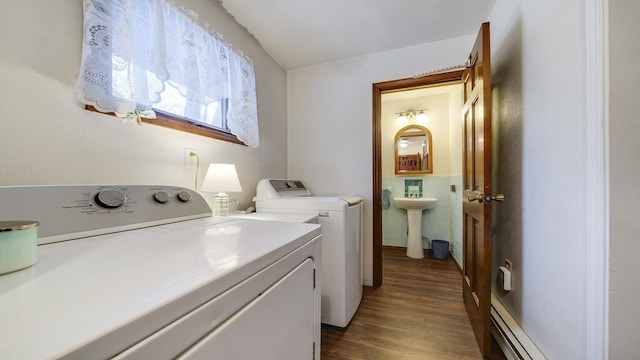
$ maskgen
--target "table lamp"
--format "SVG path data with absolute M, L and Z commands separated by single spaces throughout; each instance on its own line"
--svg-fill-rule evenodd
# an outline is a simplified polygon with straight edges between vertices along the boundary
M 202 185 L 201 187 L 201 191 L 206 192 L 218 192 L 214 199 L 213 212 L 213 216 L 228 216 L 229 212 L 229 195 L 225 192 L 241 192 L 242 190 L 237 173 L 236 169 L 234 164 L 228 164 L 212 163 L 209 166 Z

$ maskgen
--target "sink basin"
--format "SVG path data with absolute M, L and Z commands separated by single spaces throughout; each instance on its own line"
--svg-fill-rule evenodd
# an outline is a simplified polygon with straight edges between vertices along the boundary
M 402 197 L 393 197 L 393 202 L 396 207 L 406 209 L 407 213 L 408 228 L 407 251 L 407 256 L 411 258 L 424 258 L 424 252 L 422 244 L 422 211 L 434 207 L 437 202 L 437 198 L 428 198 L 420 197 L 416 198 Z
M 420 197 L 416 198 L 402 197 L 394 197 L 393 200 L 396 207 L 408 210 L 413 209 L 421 210 L 433 208 L 437 202 L 437 198 L 432 198 Z

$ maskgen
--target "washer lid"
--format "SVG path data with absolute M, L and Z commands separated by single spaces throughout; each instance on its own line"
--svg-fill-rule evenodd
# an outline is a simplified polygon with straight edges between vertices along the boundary
M 222 219 L 208 218 L 163 225 L 40 246 L 38 263 L 28 269 L 0 276 L 0 352 L 2 359 L 33 359 L 58 358 L 80 350 L 76 358 L 89 358 L 81 355 L 91 351 L 93 358 L 109 358 L 137 339 L 141 339 L 218 295 L 320 235 L 320 225 L 226 218 Z

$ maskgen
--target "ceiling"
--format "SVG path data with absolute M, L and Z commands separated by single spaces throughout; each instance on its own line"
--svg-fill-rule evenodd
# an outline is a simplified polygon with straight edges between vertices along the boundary
M 481 23 L 487 19 L 496 0 L 269 0 L 212 0 L 220 5 L 255 37 L 269 54 L 286 70 L 291 70 L 353 57 L 478 33 Z

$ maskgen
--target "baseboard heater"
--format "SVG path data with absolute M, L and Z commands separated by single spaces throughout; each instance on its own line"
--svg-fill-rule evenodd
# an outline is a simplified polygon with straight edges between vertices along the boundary
M 510 360 L 546 360 L 546 358 L 506 309 L 492 293 L 491 298 L 491 307 L 492 335 L 504 353 L 506 358 Z

